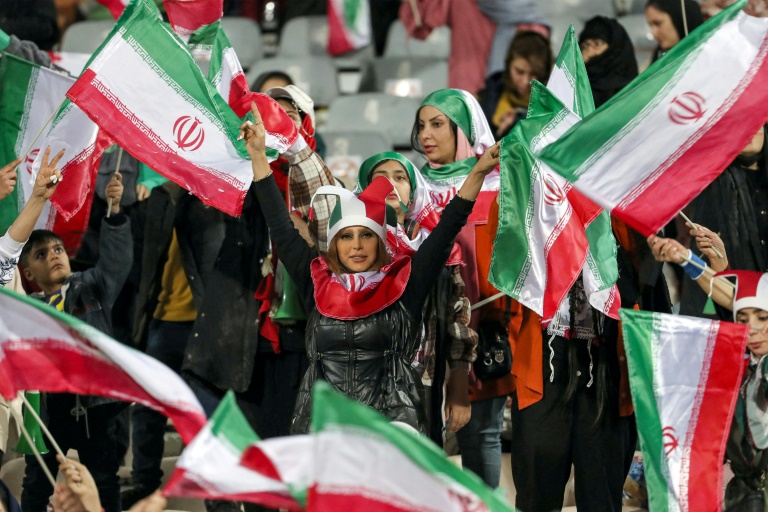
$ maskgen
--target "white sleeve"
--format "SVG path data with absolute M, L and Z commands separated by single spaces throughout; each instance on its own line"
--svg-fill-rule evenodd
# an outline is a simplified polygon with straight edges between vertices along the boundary
M 7 233 L 0 238 L 0 286 L 4 287 L 7 283 L 11 281 L 17 266 L 19 257 L 26 242 L 18 242 L 12 239 L 8 233 Z

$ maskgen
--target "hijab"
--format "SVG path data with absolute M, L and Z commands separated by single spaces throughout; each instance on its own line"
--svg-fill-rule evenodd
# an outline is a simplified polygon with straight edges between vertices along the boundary
M 645 8 L 651 6 L 669 15 L 681 41 L 686 35 L 685 24 L 683 18 L 683 14 L 680 0 L 649 0 Z M 704 23 L 703 17 L 699 3 L 693 0 L 683 0 L 685 7 L 685 19 L 687 23 L 688 34 Z M 652 63 L 659 59 L 669 49 L 663 50 L 657 46 L 652 59 Z
M 638 67 L 632 43 L 625 29 L 614 19 L 601 16 L 595 16 L 586 22 L 585 26 L 579 37 L 580 44 L 589 39 L 597 39 L 605 42 L 608 46 L 605 52 L 592 58 L 585 64 L 596 108 L 598 108 L 629 83 L 638 75 Z

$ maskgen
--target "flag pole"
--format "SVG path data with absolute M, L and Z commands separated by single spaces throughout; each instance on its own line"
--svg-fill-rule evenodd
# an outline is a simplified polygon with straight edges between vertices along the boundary
M 681 210 L 679 214 L 691 227 L 699 231 L 700 227 L 700 226 L 692 222 L 691 219 L 687 217 L 683 211 Z M 714 245 L 711 247 L 717 256 L 717 257 L 722 259 L 724 257 L 717 248 Z
M 688 28 L 687 19 L 686 13 L 685 0 L 680 0 L 682 13 L 683 23 L 684 28 L 685 36 L 688 36 L 689 32 Z
M 23 160 L 31 150 L 37 140 L 48 125 L 64 104 L 67 98 L 65 97 L 60 104 L 56 107 L 35 136 L 32 141 L 26 149 L 20 156 Z M 18 166 L 15 168 L 18 169 Z
M 417 5 L 416 0 L 409 0 L 409 2 L 412 12 L 414 18 L 414 22 L 416 26 L 416 27 L 421 28 L 422 26 L 422 22 L 420 13 Z
M 31 405 L 23 392 L 19 391 L 18 395 L 23 401 L 27 409 L 38 423 L 46 436 L 51 442 L 55 450 L 62 458 L 66 460 L 66 456 L 58 444 L 45 424 L 37 413 L 34 407 Z
M 490 297 L 476 303 L 471 306 L 470 311 L 474 311 L 480 308 L 503 297 L 506 295 L 504 292 L 500 292 Z
M 17 425 L 20 426 L 22 434 L 26 439 L 33 452 L 34 456 L 38 462 L 50 483 L 55 489 L 56 483 L 55 479 L 51 473 L 30 435 L 24 426 L 23 419 L 19 418 L 19 413 L 12 407 L 9 408 L 16 421 Z
M 123 153 L 123 148 L 119 145 L 119 150 L 115 172 L 115 173 L 119 172 Z M 107 218 L 110 218 L 112 208 L 113 200 L 114 199 L 110 198 L 108 200 L 108 207 L 106 215 Z M 114 178 L 114 173 L 113 175 L 113 180 Z

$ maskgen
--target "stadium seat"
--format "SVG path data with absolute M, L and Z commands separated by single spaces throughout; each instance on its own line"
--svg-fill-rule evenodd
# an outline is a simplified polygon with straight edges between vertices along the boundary
M 349 188 L 353 188 L 357 177 L 357 173 L 362 161 L 371 156 L 378 153 L 392 150 L 392 145 L 384 133 L 376 131 L 333 131 L 323 130 L 321 134 L 326 145 L 326 152 L 324 160 L 334 176 L 342 181 Z
M 259 25 L 249 18 L 237 17 L 223 17 L 221 21 L 221 25 L 230 41 L 241 64 L 246 71 L 260 59 L 263 58 L 262 37 Z
M 260 60 L 246 73 L 246 78 L 249 84 L 253 84 L 256 78 L 264 72 L 279 70 L 288 74 L 301 89 L 305 90 L 314 101 L 316 107 L 327 107 L 339 93 L 336 69 L 328 56 L 304 56 L 302 57 L 278 57 Z
M 72 24 L 64 33 L 61 45 L 61 51 L 66 52 L 93 53 L 104 41 L 109 34 L 115 23 L 113 20 L 98 20 L 94 21 L 83 21 Z
M 450 44 L 451 32 L 449 27 L 440 27 L 434 30 L 426 40 L 422 41 L 408 36 L 404 26 L 401 21 L 395 21 L 390 28 L 387 37 L 384 54 L 385 57 L 427 57 L 438 58 L 447 60 L 450 53 Z
M 413 98 L 393 96 L 381 93 L 365 93 L 356 95 L 339 97 L 331 103 L 328 113 L 326 131 L 382 131 L 396 147 L 410 146 L 410 136 L 417 109 L 421 103 Z
M 426 57 L 384 57 L 368 63 L 363 73 L 360 86 L 359 92 L 383 92 L 400 96 L 406 96 L 422 98 L 434 90 L 447 87 L 448 79 L 447 61 Z
M 294 57 L 314 55 L 321 56 L 327 56 L 328 24 L 326 16 L 302 16 L 288 20 L 281 31 L 280 40 L 277 55 L 281 57 Z M 373 46 L 369 46 L 338 57 L 333 57 L 333 63 L 338 69 L 360 68 L 364 63 L 374 58 Z

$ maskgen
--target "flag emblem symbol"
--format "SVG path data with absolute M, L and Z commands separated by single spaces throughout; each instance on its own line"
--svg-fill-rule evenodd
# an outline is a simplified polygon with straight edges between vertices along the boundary
M 668 458 L 679 446 L 679 442 L 674 427 L 668 426 L 662 429 L 662 433 L 664 441 L 665 454 Z
M 41 148 L 37 148 L 29 152 L 29 153 L 25 158 L 25 167 L 28 174 L 33 174 L 33 164 L 39 153 L 40 149 Z
M 675 97 L 672 101 L 668 111 L 669 118 L 673 123 L 681 125 L 689 124 L 697 121 L 703 117 L 706 112 L 706 101 L 700 94 L 689 91 Z
M 200 148 L 203 143 L 205 135 L 201 121 L 195 117 L 189 116 L 182 116 L 175 121 L 173 129 L 175 141 L 177 145 L 181 150 L 188 151 L 194 151 Z
M 565 200 L 566 196 L 561 188 L 551 175 L 545 173 L 543 176 L 544 185 L 543 194 L 545 203 L 552 206 L 559 205 Z

